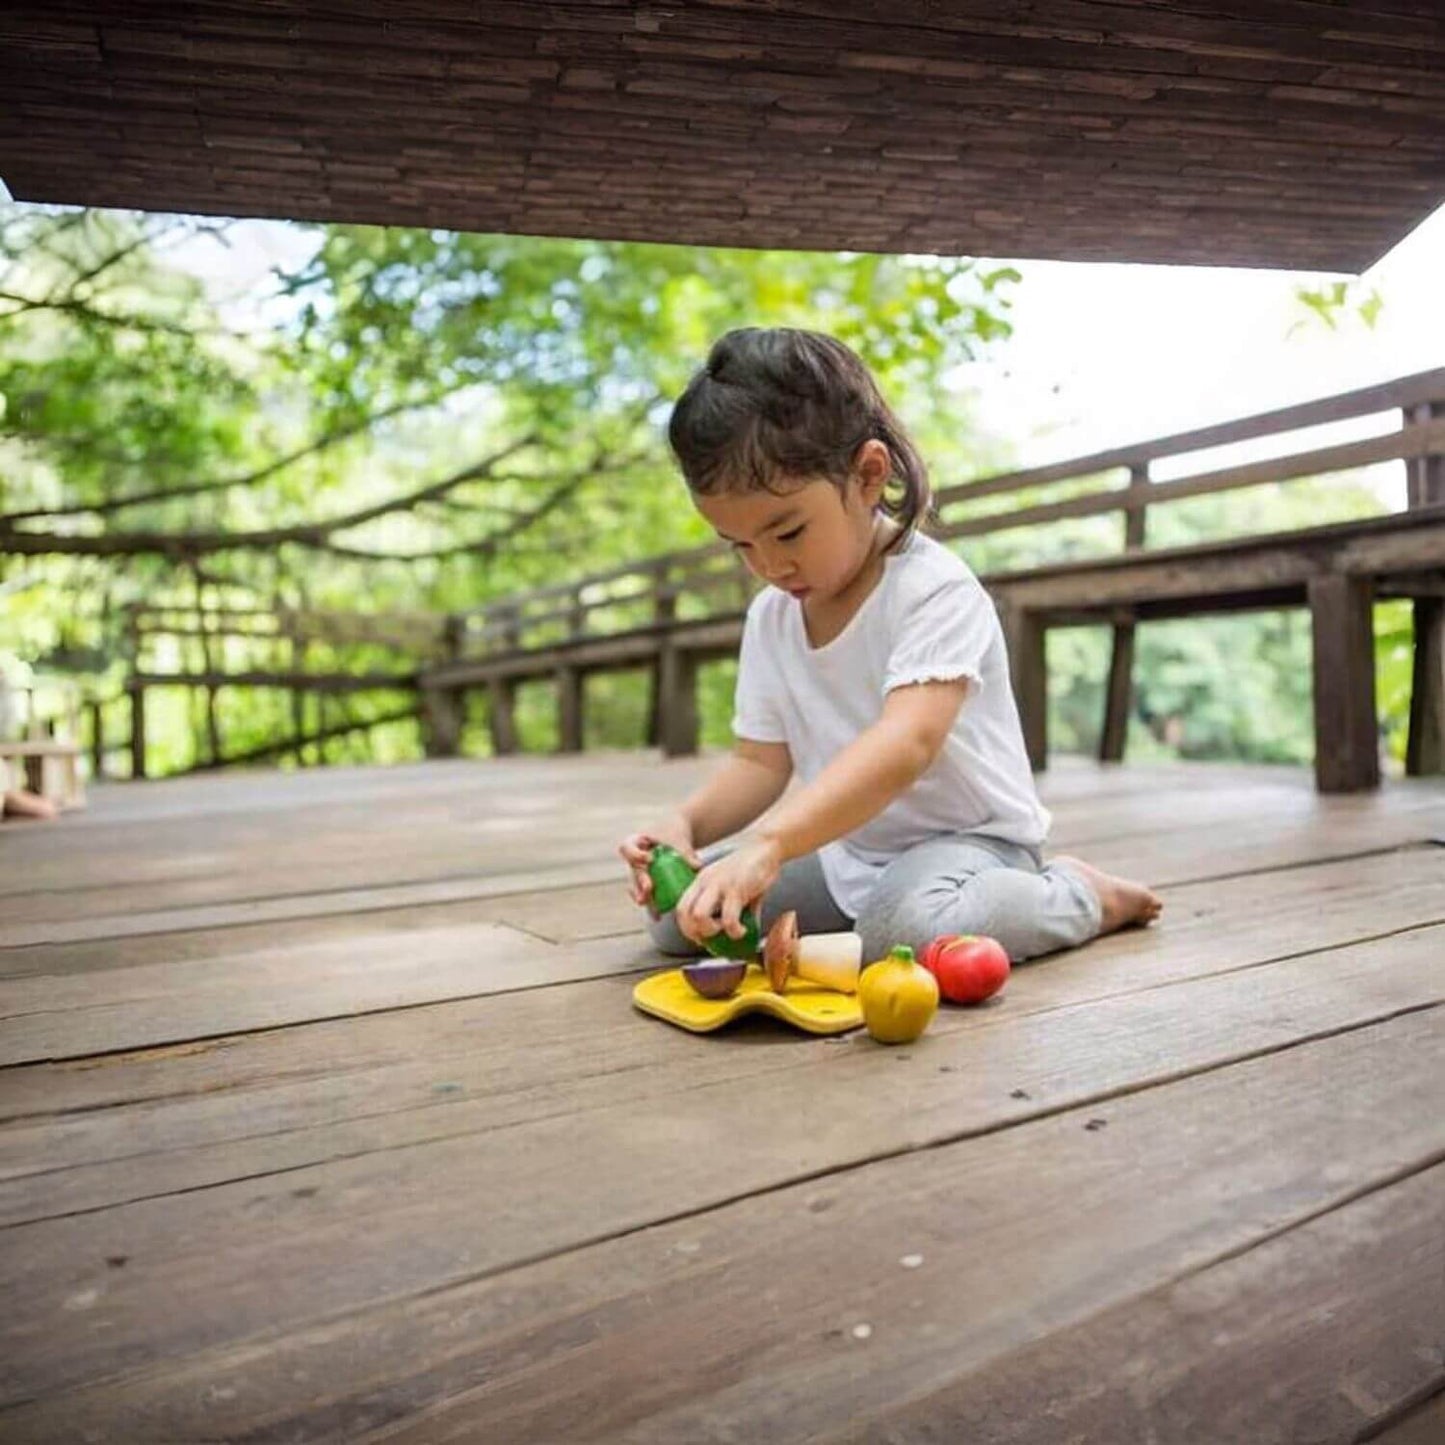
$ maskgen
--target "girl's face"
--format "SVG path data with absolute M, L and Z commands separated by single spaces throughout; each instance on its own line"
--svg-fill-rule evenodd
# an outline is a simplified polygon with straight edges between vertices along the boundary
M 804 480 L 785 492 L 754 491 L 693 497 L 694 504 L 722 538 L 732 544 L 754 576 L 806 603 L 822 605 L 841 597 L 862 575 L 874 553 L 877 511 L 890 471 L 888 453 L 882 442 L 868 441 L 860 448 L 852 475 L 843 490 L 827 479 Z

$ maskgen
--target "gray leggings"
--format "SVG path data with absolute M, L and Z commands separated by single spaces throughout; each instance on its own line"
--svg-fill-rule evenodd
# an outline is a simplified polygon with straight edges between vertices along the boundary
M 880 958 L 893 946 L 904 943 L 919 951 L 932 939 L 942 934 L 984 934 L 998 939 L 1015 962 L 1084 943 L 1099 933 L 1102 914 L 1097 896 L 1083 877 L 1064 863 L 1043 864 L 1037 850 L 989 837 L 971 834 L 939 836 L 912 847 L 884 867 L 857 921 L 842 913 L 830 894 L 817 853 L 789 862 L 763 900 L 760 919 L 765 930 L 782 912 L 796 911 L 802 934 L 856 929 L 862 935 L 865 961 Z M 671 914 L 648 922 L 652 940 L 661 953 L 693 957 L 703 950 L 682 935 Z M 724 855 L 729 849 L 715 846 L 702 852 L 705 863 Z

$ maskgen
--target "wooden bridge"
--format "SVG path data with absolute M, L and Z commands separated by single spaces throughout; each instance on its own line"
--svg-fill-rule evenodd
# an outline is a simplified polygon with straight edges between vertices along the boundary
M 1121 548 L 1113 555 L 983 575 L 1004 622 L 1030 755 L 1039 770 L 1048 756 L 1045 640 L 1051 627 L 1107 623 L 1114 634 L 1098 756 L 1112 762 L 1124 757 L 1136 625 L 1158 619 L 1261 608 L 1308 607 L 1312 621 L 1315 764 L 1318 787 L 1329 792 L 1373 788 L 1379 776 L 1371 605 L 1379 598 L 1409 597 L 1414 607 L 1415 661 L 1407 768 L 1412 775 L 1445 769 L 1445 690 L 1441 660 L 1445 641 L 1445 368 L 1359 390 L 1046 466 L 946 487 L 938 493 L 939 538 L 958 540 L 1095 516 L 1121 517 Z M 133 772 L 145 774 L 144 691 L 159 685 L 286 687 L 318 698 L 385 689 L 409 695 L 383 718 L 409 716 L 419 703 L 429 753 L 442 757 L 458 752 L 468 692 L 485 691 L 493 753 L 505 757 L 519 748 L 514 706 L 517 686 L 539 680 L 555 683 L 560 752 L 583 749 L 586 679 L 606 671 L 648 669 L 652 679 L 648 737 L 669 756 L 691 755 L 698 747 L 697 670 L 706 661 L 735 655 L 753 582 L 726 546 L 715 544 L 622 566 L 446 617 L 370 618 L 318 614 L 177 616 L 151 609 L 135 614 L 137 669 L 130 679 Z M 1182 500 L 1337 473 L 1395 459 L 1407 465 L 1406 507 L 1394 513 L 1299 530 L 1165 548 L 1147 546 L 1149 513 Z M 144 666 L 146 637 L 190 632 L 209 639 L 260 636 L 289 650 L 292 667 L 166 675 Z M 1284 444 L 1279 456 L 1155 481 L 1153 470 L 1206 449 L 1272 437 Z M 370 644 L 394 658 L 387 670 L 308 673 L 298 661 L 316 640 Z M 1301 448 L 1298 432 L 1321 425 L 1383 414 L 1398 424 L 1367 439 Z M 252 761 L 290 746 L 281 742 L 237 760 Z

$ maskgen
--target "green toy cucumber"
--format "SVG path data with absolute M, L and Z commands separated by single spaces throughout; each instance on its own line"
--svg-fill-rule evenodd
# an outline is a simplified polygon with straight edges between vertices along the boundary
M 672 912 L 697 875 L 696 871 L 677 850 L 668 845 L 659 843 L 653 847 L 648 869 L 653 889 L 652 906 L 659 915 Z M 717 957 L 748 960 L 757 957 L 761 947 L 759 922 L 754 910 L 748 907 L 742 914 L 741 921 L 746 931 L 741 938 L 733 938 L 721 930 L 702 943 L 708 952 Z

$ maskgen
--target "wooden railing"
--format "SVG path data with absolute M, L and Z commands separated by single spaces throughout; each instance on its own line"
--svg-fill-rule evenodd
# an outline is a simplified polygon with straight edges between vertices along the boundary
M 377 690 L 415 692 L 417 669 L 453 657 L 452 620 L 440 614 L 364 614 L 322 609 L 164 606 L 134 606 L 126 613 L 124 650 L 131 666 L 125 685 L 129 715 L 130 776 L 141 779 L 147 772 L 146 693 L 155 687 L 180 686 L 201 689 L 206 700 L 207 746 L 198 769 L 274 760 L 290 752 L 299 757 L 349 733 L 416 716 L 416 702 L 365 719 L 337 715 L 342 696 Z M 237 749 L 224 745 L 216 697 L 222 687 L 279 688 L 290 694 L 293 727 L 288 738 Z M 182 667 L 163 668 L 155 657 L 156 644 L 162 640 L 182 654 Z M 92 736 L 105 737 L 107 709 L 98 708 L 92 719 Z M 369 664 L 358 665 L 344 654 L 364 649 Z M 333 656 L 318 666 L 314 650 L 325 647 Z M 372 666 L 369 658 L 379 652 L 384 666 Z M 103 764 L 103 752 L 96 755 L 97 771 Z
M 1316 758 L 1345 748 L 1352 758 L 1341 770 L 1321 772 L 1321 786 L 1369 786 L 1374 700 L 1359 622 L 1376 595 L 1410 596 L 1415 602 L 1417 667 L 1410 760 L 1414 772 L 1441 769 L 1441 599 L 1445 594 L 1445 367 L 1376 386 L 1051 464 L 947 486 L 936 495 L 936 536 L 952 541 L 1114 514 L 1121 518 L 1120 550 L 1104 557 L 982 574 L 1003 618 L 1031 755 L 1037 767 L 1046 759 L 1044 637 L 1049 626 L 1108 622 L 1114 635 L 1099 756 L 1122 758 L 1130 698 L 1135 625 L 1142 619 L 1252 607 L 1309 606 L 1316 619 Z M 177 681 L 199 686 L 278 686 L 312 694 L 415 685 L 429 753 L 457 752 L 468 690 L 486 690 L 494 751 L 516 751 L 515 688 L 525 680 L 550 679 L 556 684 L 560 748 L 571 752 L 583 747 L 584 679 L 591 673 L 643 666 L 653 677 L 648 740 L 674 755 L 697 749 L 696 671 L 701 662 L 735 654 L 754 582 L 730 548 L 721 542 L 663 555 L 510 596 L 446 617 L 363 617 L 317 612 L 137 612 L 133 620 L 136 669 L 130 680 L 136 773 L 144 768 L 144 689 Z M 1348 471 L 1396 459 L 1407 464 L 1407 507 L 1397 515 L 1165 550 L 1149 546 L 1149 514 L 1183 500 Z M 146 670 L 145 640 L 159 633 L 194 638 L 214 657 L 223 637 L 267 638 L 290 646 L 293 664 L 233 672 L 211 666 L 179 676 Z M 1207 449 L 1273 437 L 1287 441 L 1283 455 L 1156 480 L 1156 469 Z M 395 672 L 307 669 L 311 644 L 380 644 L 407 664 Z M 1323 446 L 1300 444 L 1300 430 L 1391 412 L 1395 424 L 1381 435 Z M 1321 631 L 1333 627 L 1355 636 L 1346 656 Z M 1352 680 L 1341 691 L 1331 669 Z
M 1122 516 L 1121 552 L 1100 562 L 1114 574 L 1102 581 L 1087 562 L 982 575 L 1003 614 L 1035 765 L 1046 758 L 1043 638 L 1046 626 L 1107 620 L 1113 623 L 1113 645 L 1100 748 L 1105 761 L 1123 757 L 1137 610 L 1130 606 L 1128 564 L 1154 560 L 1195 581 L 1175 601 L 1151 596 L 1145 606 L 1151 617 L 1247 607 L 1313 604 L 1308 579 L 1296 575 L 1286 584 L 1220 580 L 1207 570 L 1220 555 L 1245 556 L 1254 542 L 1236 537 L 1194 549 L 1194 558 L 1147 547 L 1149 511 L 1185 500 L 1401 460 L 1407 464 L 1407 542 L 1377 537 L 1369 589 L 1416 598 L 1418 726 L 1412 730 L 1412 768 L 1438 767 L 1439 745 L 1416 746 L 1417 738 L 1439 733 L 1435 655 L 1440 627 L 1437 581 L 1431 574 L 1445 530 L 1445 374 L 1442 368 L 1356 391 L 1043 466 L 954 485 L 937 493 L 937 536 L 948 541 L 1114 513 Z M 752 582 L 725 544 L 666 555 L 513 596 L 458 616 L 452 628 L 456 651 L 449 663 L 423 671 L 420 681 L 443 748 L 457 733 L 461 692 L 474 685 L 488 688 L 494 748 L 505 753 L 517 747 L 512 688 L 521 680 L 553 676 L 558 690 L 559 730 L 563 751 L 582 746 L 582 679 L 590 672 L 645 664 L 653 669 L 652 737 L 670 753 L 692 752 L 697 744 L 695 673 L 698 662 L 735 651 Z M 1382 435 L 1325 446 L 1293 446 L 1277 457 L 1153 480 L 1158 464 L 1204 450 L 1391 411 L 1398 423 Z M 1074 493 L 1057 500 L 1040 499 L 1038 493 L 1067 488 Z M 1352 733 L 1361 733 L 1361 708 L 1352 703 Z M 1286 534 L 1305 549 L 1312 530 Z M 1052 575 L 1053 592 L 1037 599 L 1042 579 Z M 1350 525 L 1380 531 L 1376 520 Z M 1021 494 L 1030 494 L 1026 505 L 1010 506 Z

